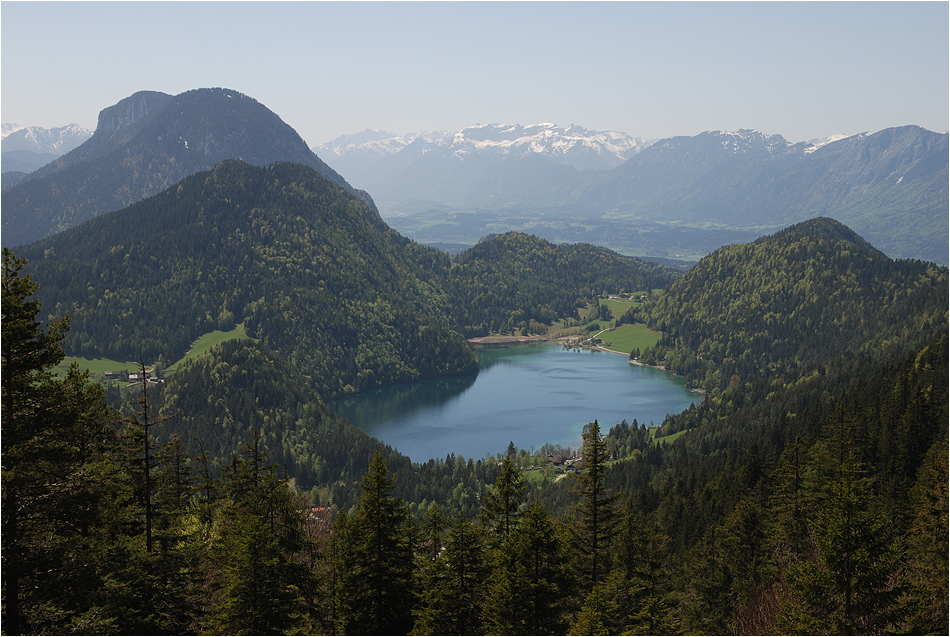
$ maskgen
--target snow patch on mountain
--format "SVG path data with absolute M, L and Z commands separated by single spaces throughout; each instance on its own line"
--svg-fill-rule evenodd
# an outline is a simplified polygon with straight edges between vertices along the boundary
M 70 124 L 66 126 L 51 128 L 35 127 L 20 127 L 16 124 L 3 124 L 2 152 L 25 150 L 38 153 L 46 153 L 56 155 L 62 155 L 76 148 L 92 136 L 92 132 L 76 124 Z
M 653 141 L 616 131 L 593 131 L 574 124 L 564 128 L 552 123 L 541 123 L 527 126 L 506 124 L 475 124 L 454 132 L 440 131 L 398 135 L 384 131 L 365 130 L 359 133 L 344 136 L 312 149 L 332 164 L 333 157 L 355 161 L 358 155 L 363 162 L 406 152 L 410 146 L 415 146 L 414 155 L 436 152 L 445 157 L 461 161 L 473 156 L 511 159 L 538 156 L 582 170 L 590 168 L 608 170 L 615 167 L 649 146 Z
M 851 137 L 853 135 L 845 134 L 837 134 L 831 136 L 809 140 L 808 145 L 804 150 L 804 154 L 811 154 L 823 146 L 827 145 L 834 142 Z M 863 133 L 866 135 L 869 133 Z

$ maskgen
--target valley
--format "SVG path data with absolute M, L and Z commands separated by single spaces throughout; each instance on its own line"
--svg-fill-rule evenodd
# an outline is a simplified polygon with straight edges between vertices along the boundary
M 254 99 L 227 88 L 179 93 L 139 92 L 101 111 L 97 131 L 82 144 L 3 190 L 3 623 L 8 634 L 410 634 L 942 634 L 948 622 L 948 314 L 946 134 L 905 126 L 810 146 L 745 129 L 651 141 L 575 128 L 487 126 L 411 140 L 386 157 L 388 186 L 429 188 L 411 214 L 392 216 L 375 189 L 325 164 L 286 123 Z M 534 135 L 577 141 L 559 162 L 512 154 Z M 164 380 L 153 384 L 105 381 L 105 371 L 135 371 L 141 359 Z M 445 159 L 460 154 L 480 166 L 477 177 Z M 451 254 L 421 243 L 456 243 Z

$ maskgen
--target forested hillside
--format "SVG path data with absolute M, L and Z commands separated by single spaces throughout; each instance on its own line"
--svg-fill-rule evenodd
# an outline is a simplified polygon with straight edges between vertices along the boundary
M 490 332 L 506 332 L 522 323 L 529 324 L 530 320 L 547 325 L 554 321 L 575 316 L 575 310 L 603 294 L 662 288 L 680 275 L 669 268 L 618 254 L 609 250 L 586 244 L 555 245 L 533 236 L 521 233 L 488 236 L 476 246 L 456 256 L 453 260 L 451 288 L 458 297 L 456 318 L 466 335 L 481 335 Z
M 203 453 L 212 467 L 227 466 L 235 450 L 256 435 L 271 452 L 271 460 L 315 501 L 349 509 L 359 498 L 359 482 L 375 452 L 382 453 L 392 471 L 401 477 L 394 494 L 413 504 L 413 512 L 422 516 L 431 502 L 440 502 L 447 512 L 474 515 L 483 483 L 494 481 L 496 467 L 480 458 L 435 460 L 413 467 L 409 458 L 361 431 L 330 410 L 309 385 L 295 381 L 296 371 L 280 354 L 248 339 L 223 343 L 171 375 L 164 384 L 150 388 L 155 412 L 175 416 L 154 430 L 155 436 L 165 441 L 178 434 L 193 453 Z
M 295 368 L 299 381 L 314 385 L 327 397 L 375 386 L 437 376 L 473 373 L 477 359 L 447 317 L 444 293 L 429 282 L 433 275 L 426 261 L 448 262 L 446 256 L 401 238 L 361 201 L 302 165 L 277 164 L 266 170 L 239 162 L 223 162 L 212 172 L 200 173 L 155 197 L 118 212 L 107 215 L 21 251 L 46 285 L 41 293 L 51 309 L 74 316 L 66 349 L 72 354 L 123 360 L 174 361 L 181 357 L 194 339 L 207 331 L 244 321 L 249 334 L 283 353 Z
M 17 259 L 5 252 L 3 290 L 3 498 L 4 630 L 9 632 L 425 634 L 885 634 L 943 634 L 947 629 L 948 340 L 946 267 L 889 260 L 835 221 L 818 219 L 748 245 L 721 249 L 641 307 L 642 316 L 667 332 L 664 343 L 643 357 L 675 366 L 710 392 L 707 401 L 667 420 L 654 435 L 636 423 L 593 423 L 585 429 L 582 470 L 553 484 L 529 486 L 513 455 L 496 464 L 451 458 L 418 466 L 349 426 L 325 407 L 315 389 L 301 382 L 295 351 L 272 344 L 253 311 L 242 315 L 260 340 L 225 343 L 180 369 L 160 391 L 149 386 L 149 412 L 138 389 L 125 399 L 125 421 L 106 406 L 103 391 L 76 370 L 61 380 L 46 373 L 61 357 L 65 326 L 56 309 L 30 299 L 36 288 Z M 254 260 L 290 264 L 281 277 L 306 271 L 277 229 L 302 228 L 314 208 L 256 207 L 239 185 L 328 198 L 340 228 L 367 216 L 367 208 L 297 166 L 276 166 L 269 170 L 228 164 L 183 184 L 183 196 L 233 172 L 225 202 L 210 197 L 194 222 L 160 245 L 170 252 L 216 228 L 219 245 L 246 245 L 253 258 L 238 264 L 246 278 Z M 517 253 L 522 246 L 571 264 L 571 252 L 517 234 L 492 239 L 456 262 L 381 230 L 351 237 L 362 283 L 405 282 L 393 298 L 414 298 L 413 285 L 435 289 L 442 275 L 454 274 L 444 300 L 464 289 L 467 278 L 558 272 Z M 75 243 L 43 243 L 32 276 L 62 276 L 89 265 L 63 257 Z M 382 261 L 400 268 L 392 280 L 365 267 L 371 249 L 387 249 L 397 245 L 414 259 Z M 509 286 L 510 311 L 544 307 L 540 283 Z M 168 271 L 171 263 L 128 242 L 114 258 Z M 561 275 L 578 285 L 576 297 L 617 284 L 604 276 Z M 224 210 L 243 210 L 260 224 L 238 233 Z M 594 263 L 622 268 L 634 265 L 594 251 Z M 106 276 L 103 268 L 78 274 L 88 283 Z M 683 432 L 673 443 L 655 443 L 655 435 Z M 321 270 L 328 284 L 349 270 Z M 95 222 L 130 224 L 119 215 Z M 172 210 L 178 192 L 161 195 Z M 280 329 L 293 330 L 291 313 Z
M 153 198 L 98 218 L 19 251 L 44 285 L 39 292 L 49 311 L 73 316 L 65 347 L 70 355 L 170 363 L 180 358 L 200 334 L 244 322 L 249 334 L 284 355 L 296 371 L 298 381 L 314 386 L 324 398 L 425 378 L 474 373 L 477 359 L 461 337 L 525 324 L 573 317 L 591 295 L 647 286 L 661 287 L 679 274 L 672 269 L 621 256 L 590 246 L 557 246 L 521 235 L 497 237 L 452 261 L 443 253 L 414 243 L 392 231 L 363 201 L 303 165 L 276 164 L 267 169 L 226 161 L 210 172 L 196 174 Z M 519 246 L 529 244 L 532 250 L 518 255 Z
M 722 248 L 702 261 L 655 299 L 634 310 L 635 317 L 665 334 L 656 348 L 641 355 L 642 362 L 661 364 L 686 377 L 691 386 L 703 388 L 715 397 L 731 385 L 773 378 L 793 379 L 831 366 L 849 365 L 856 360 L 889 359 L 908 353 L 921 344 L 921 338 L 946 325 L 948 270 L 921 261 L 896 261 L 886 257 L 846 227 L 831 219 L 819 218 L 796 225 L 752 243 Z

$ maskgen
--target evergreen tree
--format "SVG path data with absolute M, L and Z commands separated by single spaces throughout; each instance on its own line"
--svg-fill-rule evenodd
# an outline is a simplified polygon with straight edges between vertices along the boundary
M 574 490 L 581 500 L 573 506 L 576 522 L 574 531 L 581 576 L 586 585 L 587 590 L 591 591 L 607 571 L 610 541 L 617 534 L 619 517 L 616 505 L 619 494 L 610 494 L 605 485 L 605 480 L 609 455 L 596 420 L 586 426 L 583 435 L 583 470 L 574 476 L 578 484 Z
M 830 435 L 827 446 L 829 452 L 828 483 L 823 501 L 811 524 L 814 541 L 814 558 L 792 564 L 785 573 L 790 593 L 783 601 L 779 628 L 792 633 L 870 634 L 892 629 L 898 619 L 898 601 L 903 591 L 896 578 L 899 569 L 900 545 L 885 520 L 871 509 L 872 481 L 858 457 L 859 447 L 856 432 L 860 424 L 847 410 L 839 409 L 829 420 Z
M 494 487 L 487 490 L 481 510 L 481 517 L 486 527 L 490 529 L 503 541 L 508 538 L 524 504 L 527 491 L 527 485 L 524 477 L 518 465 L 513 459 L 513 454 L 507 454 L 502 461 L 502 470 L 495 482 Z
M 571 578 L 568 571 L 569 541 L 552 520 L 543 505 L 536 501 L 525 510 L 520 523 L 512 532 L 504 551 L 496 551 L 496 564 L 489 581 L 484 616 L 492 634 L 525 635 L 562 634 L 565 630 L 563 601 L 568 598 L 571 588 Z
M 67 328 L 67 318 L 50 321 L 44 328 L 39 320 L 40 302 L 30 298 L 39 286 L 21 272 L 26 263 L 4 248 L 2 282 L 2 419 L 2 513 L 3 631 L 9 634 L 40 632 L 99 632 L 119 629 L 119 618 L 111 611 L 107 585 L 112 567 L 125 568 L 110 561 L 110 556 L 134 518 L 128 483 L 117 467 L 116 414 L 106 406 L 102 387 L 89 384 L 88 375 L 71 366 L 65 378 L 54 377 L 51 369 L 64 358 L 60 343 Z
M 256 431 L 254 440 L 245 444 L 224 478 L 224 491 L 230 495 L 218 509 L 215 532 L 220 538 L 212 549 L 216 590 L 204 630 L 219 634 L 280 634 L 297 629 L 307 630 L 312 622 L 310 614 L 315 588 L 313 574 L 306 559 L 301 559 L 308 554 L 307 509 L 305 501 L 291 490 L 285 481 L 278 478 L 275 466 L 266 462 L 269 454 Z
M 337 586 L 336 620 L 339 632 L 346 634 L 384 635 L 408 633 L 412 626 L 412 581 L 413 571 L 412 538 L 413 532 L 406 504 L 391 495 L 395 487 L 395 477 L 389 478 L 386 462 L 378 451 L 361 483 L 363 493 L 352 517 L 343 513 L 336 527 L 337 536 L 334 540 Z
M 912 496 L 916 516 L 907 535 L 907 576 L 911 597 L 908 601 L 906 628 L 910 634 L 938 634 L 945 632 L 950 622 L 948 618 L 948 568 L 948 501 L 948 444 L 945 436 L 936 441 L 925 457 Z
M 420 606 L 416 613 L 415 634 L 475 635 L 481 633 L 483 592 L 485 587 L 486 561 L 484 538 L 481 531 L 463 514 L 458 514 L 449 530 L 444 550 L 422 582 Z

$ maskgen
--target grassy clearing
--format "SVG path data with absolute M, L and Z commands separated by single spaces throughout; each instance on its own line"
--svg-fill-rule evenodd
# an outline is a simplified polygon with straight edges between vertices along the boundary
M 615 319 L 623 315 L 628 309 L 641 305 L 638 301 L 632 299 L 600 299 L 600 305 L 606 305 Z M 638 292 L 635 296 L 642 294 Z
M 59 376 L 65 376 L 68 369 L 74 362 L 78 364 L 80 370 L 88 369 L 94 377 L 102 377 L 108 371 L 119 371 L 124 370 L 133 372 L 139 368 L 139 363 L 134 361 L 123 362 L 110 359 L 99 358 L 95 359 L 89 359 L 71 356 L 67 356 L 61 363 L 54 368 L 54 373 Z
M 660 332 L 650 330 L 645 324 L 627 324 L 602 333 L 599 338 L 608 344 L 604 348 L 628 354 L 635 348 L 639 348 L 641 351 L 648 347 L 655 346 L 661 336 Z
M 72 363 L 77 363 L 81 370 L 88 369 L 94 378 L 102 380 L 106 371 L 128 371 L 133 372 L 139 368 L 140 364 L 136 361 L 119 361 L 101 358 L 93 359 L 72 356 L 68 356 L 53 370 L 57 375 L 64 376 Z M 182 363 L 205 353 L 212 347 L 228 340 L 249 338 L 243 323 L 236 326 L 233 330 L 225 331 L 215 330 L 198 338 L 184 357 L 164 370 L 166 374 L 174 373 Z M 148 363 L 146 367 L 152 367 L 153 363 Z M 122 384 L 115 381 L 107 381 Z
M 226 332 L 218 330 L 213 331 L 203 335 L 196 340 L 184 357 L 167 368 L 167 373 L 172 373 L 177 370 L 178 366 L 186 361 L 200 356 L 216 345 L 229 340 L 249 338 L 246 333 L 244 322 L 237 325 L 234 329 Z
M 683 430 L 676 433 L 665 436 L 660 437 L 653 440 L 653 444 L 666 444 L 671 443 L 684 434 L 689 430 Z

